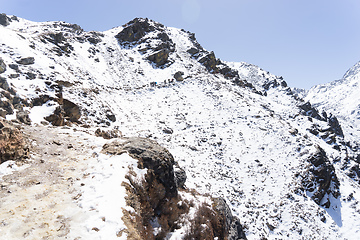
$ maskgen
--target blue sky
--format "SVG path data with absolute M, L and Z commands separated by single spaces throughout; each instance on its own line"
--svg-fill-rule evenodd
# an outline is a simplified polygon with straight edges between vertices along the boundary
M 243 61 L 257 65 L 274 74 L 283 76 L 290 86 L 295 87 L 306 88 L 341 78 L 347 69 L 360 60 L 360 0 L 224 0 L 220 1 L 210 0 L 139 0 L 135 1 L 107 0 L 64 0 L 60 1 L 38 0 L 0 0 L 1 12 L 35 21 L 47 21 L 60 20 L 78 24 L 87 31 L 93 30 L 102 31 L 124 24 L 136 17 L 147 17 L 162 23 L 167 26 L 181 28 L 194 32 L 199 43 L 208 50 L 214 51 L 218 58 L 228 61 Z

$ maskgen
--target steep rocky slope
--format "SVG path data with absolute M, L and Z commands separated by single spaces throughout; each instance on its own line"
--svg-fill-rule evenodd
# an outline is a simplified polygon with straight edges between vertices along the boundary
M 195 35 L 186 31 L 168 27 L 147 19 L 136 19 L 124 25 L 105 32 L 85 32 L 79 26 L 62 22 L 36 23 L 9 16 L 7 26 L 0 26 L 1 62 L 2 116 L 32 126 L 39 124 L 58 126 L 68 125 L 72 128 L 93 133 L 99 127 L 109 134 L 98 131 L 98 135 L 111 136 L 120 130 L 125 137 L 139 137 L 156 141 L 169 150 L 178 166 L 185 171 L 187 178 L 184 189 L 194 189 L 201 194 L 209 193 L 214 197 L 221 197 L 230 206 L 233 223 L 219 224 L 227 229 L 231 226 L 243 226 L 247 239 L 353 239 L 359 231 L 360 207 L 360 190 L 359 155 L 355 138 L 348 142 L 346 129 L 336 115 L 320 111 L 311 103 L 306 102 L 289 88 L 282 77 L 273 75 L 256 66 L 245 63 L 229 63 L 217 59 L 214 53 L 206 50 L 196 41 Z M 133 215 L 151 224 L 139 225 L 113 222 L 118 230 L 123 225 L 124 232 L 149 226 L 148 233 L 163 234 L 164 222 L 155 214 L 158 209 L 155 199 L 151 207 L 155 211 L 146 217 Z M 152 196 L 151 186 L 166 182 L 155 177 L 150 179 L 151 184 L 132 184 L 131 176 L 126 179 L 124 171 L 120 171 L 119 180 L 130 183 L 118 198 L 134 191 L 147 192 Z M 176 239 L 189 237 L 181 228 L 188 225 L 183 221 L 181 226 L 166 237 Z M 106 160 L 85 164 L 86 167 L 107 168 Z M 134 165 L 130 160 L 126 160 L 123 166 L 112 163 L 115 172 L 127 164 Z M 107 239 L 98 226 L 93 226 L 99 237 Z M 106 183 L 111 184 L 100 174 L 94 174 Z M 180 197 L 194 198 L 184 191 Z M 210 224 L 207 229 L 216 229 L 217 224 Z M 143 176 L 140 168 L 134 176 Z M 93 181 L 93 189 L 102 188 Z M 142 204 L 131 207 L 140 211 Z M 207 235 L 224 239 L 222 235 Z M 200 226 L 206 225 L 199 217 Z M 83 199 L 92 198 L 84 193 Z M 105 212 L 109 210 L 99 202 Z M 211 200 L 203 200 L 211 205 Z

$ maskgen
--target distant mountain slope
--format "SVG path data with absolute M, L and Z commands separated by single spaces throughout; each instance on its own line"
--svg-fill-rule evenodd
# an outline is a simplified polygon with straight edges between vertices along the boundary
M 310 101 L 315 106 L 321 109 L 337 116 L 343 127 L 346 138 L 350 141 L 359 141 L 360 137 L 360 62 L 358 62 L 344 74 L 343 78 L 326 84 L 315 86 L 309 90 L 306 96 L 306 100 Z
M 360 154 L 355 137 L 350 144 L 347 139 L 348 129 L 335 113 L 319 112 L 313 102 L 309 103 L 295 94 L 282 77 L 274 75 L 254 65 L 246 63 L 229 63 L 216 58 L 215 53 L 205 50 L 196 40 L 195 35 L 184 30 L 168 27 L 148 19 L 137 18 L 122 26 L 103 32 L 85 32 L 79 26 L 62 22 L 37 23 L 18 18 L 11 18 L 8 26 L 0 26 L 1 57 L 5 71 L 1 72 L 2 95 L 0 109 L 3 117 L 28 124 L 49 124 L 93 131 L 100 127 L 105 130 L 119 130 L 126 136 L 144 137 L 155 140 L 170 151 L 181 168 L 186 171 L 187 177 L 186 187 L 195 189 L 203 194 L 208 193 L 226 200 L 234 214 L 239 218 L 248 239 L 354 239 L 360 232 Z

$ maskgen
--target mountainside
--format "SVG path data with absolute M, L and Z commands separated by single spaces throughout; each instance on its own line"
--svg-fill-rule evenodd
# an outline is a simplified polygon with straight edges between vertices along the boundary
M 68 134 L 69 144 L 79 135 L 84 149 L 76 145 L 55 155 L 49 163 L 61 161 L 63 152 L 75 158 L 78 150 L 82 172 L 92 176 L 81 186 L 81 174 L 75 171 L 73 179 L 79 178 L 72 186 L 75 197 L 69 197 L 58 214 L 63 222 L 60 235 L 49 230 L 47 235 L 39 230 L 41 225 L 28 225 L 29 219 L 13 220 L 18 215 L 10 215 L 5 200 L 1 203 L 0 232 L 5 232 L 9 239 L 18 239 L 14 229 L 23 228 L 22 236 L 29 239 L 44 237 L 102 239 L 157 239 L 196 239 L 196 235 L 189 235 L 189 229 L 208 239 L 239 239 L 244 231 L 247 239 L 355 239 L 360 230 L 360 156 L 356 134 L 350 139 L 349 125 L 328 108 L 320 113 L 311 97 L 311 104 L 298 96 L 282 78 L 251 64 L 226 62 L 217 59 L 214 53 L 202 48 L 192 33 L 163 25 L 148 19 L 137 18 L 122 26 L 103 32 L 86 32 L 78 25 L 61 22 L 36 23 L 19 18 L 2 15 L 0 30 L 1 57 L 0 64 L 0 86 L 1 90 L 0 115 L 10 121 L 17 122 L 27 137 L 38 128 L 50 135 Z M 15 172 L 34 168 L 46 153 L 38 153 L 30 148 L 27 162 Z M 22 191 L 14 186 L 11 190 L 4 189 L 4 199 L 9 199 L 12 191 L 21 196 Z M 4 182 L 13 174 L 2 170 L 1 175 Z M 77 219 L 72 209 L 82 212 L 81 219 Z M 198 216 L 213 216 L 208 219 L 224 219 L 211 221 Z M 112 142 L 98 136 L 119 139 Z M 49 138 L 50 144 L 56 145 L 56 139 Z M 66 138 L 61 138 L 61 146 L 65 147 Z M 151 158 L 154 163 L 148 164 L 149 153 Z M 186 172 L 186 182 L 181 180 Z M 39 151 L 47 146 L 34 148 Z M 109 221 L 102 220 L 109 214 Z M 12 156 L 5 160 L 17 160 Z
M 360 62 L 358 62 L 345 73 L 342 79 L 325 84 L 315 86 L 309 90 L 306 96 L 306 99 L 311 102 L 320 109 L 330 112 L 338 117 L 346 133 L 346 138 L 350 141 L 356 142 L 360 137 L 360 132 L 359 128 L 360 124 L 360 98 L 359 94 L 360 88 Z

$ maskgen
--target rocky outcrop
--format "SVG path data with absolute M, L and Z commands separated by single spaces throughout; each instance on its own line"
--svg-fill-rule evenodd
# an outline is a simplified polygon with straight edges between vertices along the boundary
M 5 72 L 6 70 L 6 65 L 2 58 L 0 56 L 0 74 Z
M 317 146 L 317 151 L 313 154 L 312 154 L 308 160 L 310 164 L 303 177 L 302 184 L 311 197 L 319 206 L 323 199 L 326 194 L 332 194 L 336 198 L 340 197 L 339 186 L 340 185 L 336 175 L 334 166 L 330 162 L 327 156 L 325 151 L 321 148 Z M 329 207 L 330 201 L 329 199 L 326 203 L 325 207 Z
M 170 198 L 176 196 L 177 196 L 177 188 L 175 179 L 173 166 L 175 162 L 173 157 L 169 151 L 150 139 L 133 137 L 128 139 L 116 140 L 108 144 L 104 144 L 102 152 L 108 154 L 119 155 L 124 153 L 128 153 L 132 157 L 138 160 L 138 167 L 141 169 L 147 168 L 156 180 L 164 186 L 165 192 L 164 197 Z
M 0 163 L 10 160 L 22 160 L 28 157 L 29 153 L 29 149 L 28 145 L 23 136 L 20 130 L 11 123 L 4 120 L 0 120 Z
M 8 26 L 10 23 L 9 19 L 6 14 L 2 13 L 1 15 L 0 13 L 0 25 L 4 26 Z
M 133 137 L 134 138 L 127 138 L 117 139 L 103 146 L 102 153 L 116 155 L 127 153 L 133 158 L 138 160 L 138 168 L 142 169 L 146 168 L 147 172 L 142 180 L 137 177 L 136 173 L 130 171 L 127 176 L 128 182 L 121 183 L 126 187 L 127 196 L 126 200 L 128 205 L 134 209 L 134 211 L 124 211 L 123 221 L 127 227 L 126 231 L 129 239 L 165 239 L 168 234 L 173 231 L 182 227 L 181 224 L 187 225 L 184 239 L 203 239 L 212 238 L 235 240 L 246 238 L 238 218 L 233 216 L 229 207 L 223 198 L 211 199 L 214 204 L 200 203 L 196 208 L 195 213 L 189 214 L 190 207 L 196 207 L 188 200 L 180 197 L 179 191 L 186 191 L 185 186 L 186 175 L 185 171 L 175 164 L 174 159 L 170 152 L 154 141 L 149 139 Z M 194 190 L 190 191 L 193 196 L 200 195 Z M 160 230 L 154 232 L 153 226 Z M 184 218 L 189 219 L 184 222 Z
M 120 45 L 128 47 L 138 47 L 140 53 L 144 54 L 147 60 L 155 64 L 156 67 L 162 68 L 167 66 L 172 63 L 169 59 L 171 53 L 175 51 L 175 45 L 168 35 L 165 31 L 165 27 L 163 25 L 147 19 L 137 18 L 124 25 L 124 29 L 115 36 L 117 39 Z M 155 31 L 158 33 L 154 36 L 148 36 L 147 34 Z
M 155 27 L 149 23 L 148 19 L 135 18 L 135 19 L 124 25 L 124 29 L 115 36 L 118 40 L 119 42 L 124 43 L 133 43 L 139 40 L 146 35 L 146 33 L 150 32 L 155 30 Z

